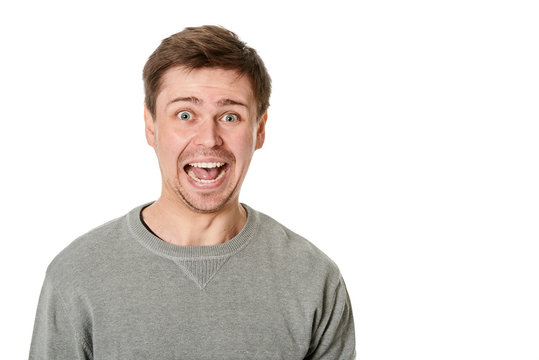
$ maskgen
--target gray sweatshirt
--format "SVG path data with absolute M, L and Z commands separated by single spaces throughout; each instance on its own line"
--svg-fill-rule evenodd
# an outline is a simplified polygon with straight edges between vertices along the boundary
M 149 231 L 140 220 L 141 205 L 124 216 L 100 226 L 74 241 L 54 259 L 48 268 L 38 306 L 29 358 L 66 360 L 85 359 L 309 359 L 353 359 L 355 355 L 355 341 L 352 311 L 344 282 L 336 265 L 315 246 L 269 217 L 244 205 L 248 215 L 247 223 L 238 235 L 225 243 L 213 246 L 177 246 L 164 242 Z

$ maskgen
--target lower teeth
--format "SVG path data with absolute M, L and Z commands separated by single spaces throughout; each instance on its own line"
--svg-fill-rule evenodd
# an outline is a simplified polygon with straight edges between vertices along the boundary
M 216 178 L 212 180 L 200 179 L 197 177 L 196 176 L 192 170 L 193 169 L 189 169 L 187 173 L 191 178 L 200 183 L 205 183 L 203 184 L 211 183 L 215 182 L 224 176 L 225 171 L 223 170 L 221 170 L 219 174 Z

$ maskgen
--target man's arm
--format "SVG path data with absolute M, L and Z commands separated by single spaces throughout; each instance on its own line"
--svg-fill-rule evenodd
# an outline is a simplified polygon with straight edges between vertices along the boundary
M 344 281 L 341 277 L 337 287 L 327 299 L 324 303 L 323 309 L 321 309 L 321 317 L 317 327 L 314 330 L 308 356 L 307 355 L 306 360 L 328 359 L 335 360 L 348 360 L 355 359 L 356 355 L 355 346 L 355 336 L 353 316 L 350 301 Z
M 37 311 L 29 357 L 30 360 L 47 360 L 51 359 L 60 360 L 88 360 L 93 359 L 91 348 L 82 336 L 80 328 L 78 329 L 69 316 L 66 305 L 58 291 L 54 287 L 50 280 L 46 277 L 41 293 Z

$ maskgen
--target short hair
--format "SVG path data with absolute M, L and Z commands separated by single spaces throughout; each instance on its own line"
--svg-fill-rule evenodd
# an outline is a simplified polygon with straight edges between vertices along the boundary
M 156 110 L 156 99 L 162 83 L 162 78 L 165 71 L 173 67 L 181 66 L 190 70 L 201 68 L 219 68 L 227 70 L 237 70 L 240 76 L 247 75 L 250 81 L 257 105 L 257 121 L 264 114 L 269 106 L 269 100 L 271 92 L 271 79 L 262 60 L 255 50 L 240 40 L 236 34 L 220 26 L 207 25 L 198 27 L 189 27 L 165 39 L 161 43 L 148 59 L 143 70 L 143 75 L 145 95 L 145 104 L 154 118 Z

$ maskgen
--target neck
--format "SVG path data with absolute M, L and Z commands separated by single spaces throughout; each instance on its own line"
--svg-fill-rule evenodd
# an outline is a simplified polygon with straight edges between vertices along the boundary
M 199 213 L 187 208 L 183 203 L 179 204 L 177 200 L 171 200 L 161 197 L 151 205 L 145 208 L 142 213 L 143 218 L 146 223 L 159 238 L 169 243 L 180 246 L 207 246 L 221 244 L 231 239 L 239 233 L 243 227 L 246 221 L 246 214 L 245 210 L 239 203 L 239 201 L 232 202 L 215 213 Z

